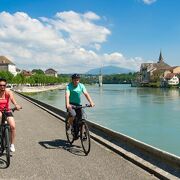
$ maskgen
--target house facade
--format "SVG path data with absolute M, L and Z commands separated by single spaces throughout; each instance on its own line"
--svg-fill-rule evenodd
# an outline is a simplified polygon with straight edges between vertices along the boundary
M 32 72 L 31 71 L 23 70 L 22 69 L 21 74 L 22 74 L 26 77 L 28 77 L 32 76 Z
M 4 56 L 0 56 L 0 71 L 9 71 L 10 72 L 15 76 L 17 73 L 15 64 L 10 61 L 9 59 Z
M 48 76 L 52 76 L 57 77 L 58 76 L 57 71 L 53 70 L 55 69 L 49 68 L 51 69 L 47 69 L 45 72 L 46 75 Z
M 171 73 L 180 74 L 180 66 L 175 66 L 170 69 Z
M 179 79 L 176 73 L 171 73 L 167 74 L 164 78 L 165 81 L 164 82 L 165 87 L 167 85 L 178 85 L 179 83 Z

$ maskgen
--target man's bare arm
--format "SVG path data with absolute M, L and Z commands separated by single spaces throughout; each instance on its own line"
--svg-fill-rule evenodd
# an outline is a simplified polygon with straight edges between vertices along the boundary
M 92 107 L 96 106 L 95 105 L 90 96 L 88 92 L 87 91 L 85 92 L 84 93 L 85 96 L 89 102 L 91 106 Z

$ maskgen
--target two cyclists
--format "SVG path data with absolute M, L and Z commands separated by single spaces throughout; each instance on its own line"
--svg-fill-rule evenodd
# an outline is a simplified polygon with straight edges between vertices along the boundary
M 67 85 L 66 90 L 65 97 L 66 103 L 66 107 L 69 113 L 69 122 L 72 126 L 75 117 L 79 115 L 82 115 L 81 108 L 80 110 L 76 109 L 78 110 L 72 108 L 73 105 L 77 106 L 81 105 L 81 94 L 83 93 L 90 104 L 91 108 L 92 107 L 95 105 L 85 87 L 81 82 L 80 84 L 80 75 L 78 74 L 73 74 L 72 77 L 72 82 Z M 16 134 L 15 125 L 15 121 L 12 113 L 10 110 L 10 100 L 17 110 L 21 110 L 21 106 L 17 104 L 12 92 L 6 88 L 7 81 L 3 78 L 0 78 L 0 120 L 2 117 L 2 113 L 1 113 L 5 108 L 7 112 L 7 114 L 6 114 L 8 122 L 10 126 L 11 132 L 11 143 L 10 150 L 13 152 L 15 152 L 15 146 L 14 148 L 15 138 L 15 132 Z
M 12 92 L 6 88 L 7 81 L 5 80 L 7 79 L 1 78 L 0 79 L 0 119 L 2 119 L 2 112 L 5 108 L 7 112 L 6 111 L 7 120 L 10 126 L 11 134 L 10 140 L 11 142 L 10 148 L 11 152 L 15 152 L 15 145 L 14 147 L 15 139 L 16 130 L 15 127 L 15 122 L 12 112 L 10 110 L 10 100 L 17 110 L 20 110 L 21 108 L 21 106 L 17 104 L 17 103 L 14 97 Z

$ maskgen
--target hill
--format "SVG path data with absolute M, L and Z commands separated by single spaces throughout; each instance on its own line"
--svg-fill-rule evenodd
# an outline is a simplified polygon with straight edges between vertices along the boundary
M 129 69 L 117 67 L 118 66 L 105 66 L 101 68 L 102 74 L 107 74 L 105 75 L 114 74 L 120 74 L 125 73 L 125 74 L 130 72 L 134 72 L 134 71 Z M 88 74 L 93 74 L 95 75 L 100 73 L 100 68 L 94 68 L 96 69 L 92 69 L 85 73 Z

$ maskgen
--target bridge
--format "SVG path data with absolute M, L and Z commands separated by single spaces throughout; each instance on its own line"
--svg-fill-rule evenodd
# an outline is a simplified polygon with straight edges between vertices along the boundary
M 5 164 L 2 157 L 0 157 L 0 179 L 41 179 L 80 180 L 122 180 L 140 180 L 144 180 L 159 179 L 144 168 L 143 168 L 125 158 L 116 152 L 96 140 L 92 140 L 91 151 L 87 157 L 84 154 L 79 141 L 75 142 L 72 146 L 67 143 L 66 139 L 64 123 L 57 115 L 49 112 L 45 109 L 34 104 L 21 96 L 15 94 L 16 101 L 23 106 L 22 110 L 14 113 L 16 124 L 17 133 L 15 146 L 16 148 L 16 152 L 12 154 L 10 167 L 5 169 Z M 159 178 L 163 178 L 163 176 L 159 176 Z

